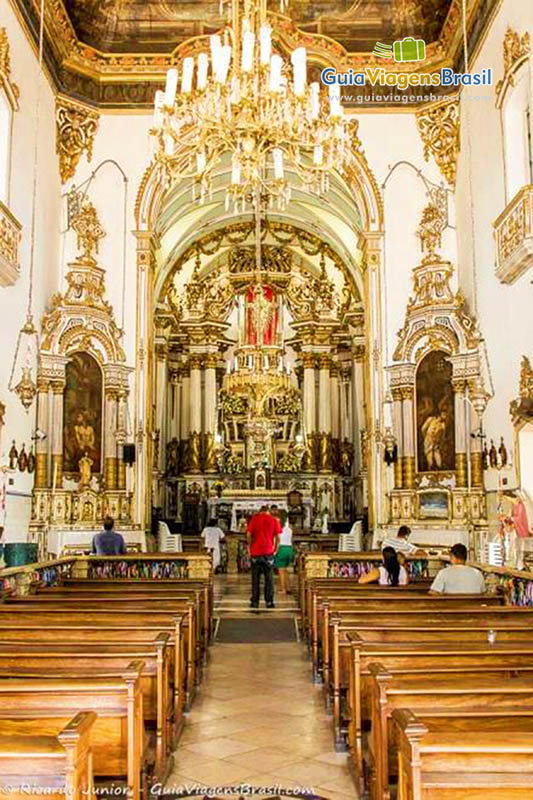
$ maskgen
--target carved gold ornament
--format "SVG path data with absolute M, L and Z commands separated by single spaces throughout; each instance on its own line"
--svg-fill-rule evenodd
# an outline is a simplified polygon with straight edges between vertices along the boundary
M 530 359 L 524 355 L 522 358 L 519 383 L 519 397 L 512 401 L 510 405 L 510 412 L 515 425 L 524 422 L 531 422 L 533 419 L 533 370 Z
M 424 144 L 424 155 L 427 161 L 431 154 L 434 158 L 441 172 L 451 186 L 455 186 L 457 158 L 460 148 L 460 118 L 459 105 L 458 101 L 444 100 L 428 106 L 416 114 L 417 125 Z
M 0 77 L 8 93 L 11 104 L 14 109 L 18 108 L 17 103 L 20 94 L 18 86 L 12 80 L 11 74 L 10 51 L 10 45 L 5 27 L 0 27 Z
M 522 37 L 514 30 L 508 26 L 504 39 L 503 47 L 504 77 L 496 85 L 497 106 L 503 99 L 507 86 L 514 86 L 515 82 L 515 73 L 522 63 L 530 55 L 530 34 L 526 31 Z
M 74 176 L 81 155 L 84 151 L 89 162 L 91 162 L 94 139 L 98 126 L 99 115 L 97 113 L 63 98 L 56 98 L 56 151 L 59 156 L 59 165 L 62 184 Z
M 99 240 L 105 236 L 105 232 L 100 224 L 95 207 L 90 201 L 85 200 L 80 210 L 73 220 L 71 225 L 77 234 L 77 242 L 78 248 L 82 251 L 77 260 L 87 260 L 95 263 L 95 256 L 99 250 Z
M 20 273 L 19 254 L 19 246 L 21 238 L 21 225 L 6 206 L 0 202 L 0 286 L 7 286 L 15 283 Z

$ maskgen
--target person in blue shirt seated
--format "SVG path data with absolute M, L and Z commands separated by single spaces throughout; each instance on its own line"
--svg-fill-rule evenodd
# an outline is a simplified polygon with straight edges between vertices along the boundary
M 112 517 L 106 516 L 103 523 L 104 530 L 94 536 L 92 543 L 92 554 L 104 556 L 121 555 L 126 554 L 126 546 L 123 536 L 119 533 L 113 530 L 114 526 L 114 521 Z

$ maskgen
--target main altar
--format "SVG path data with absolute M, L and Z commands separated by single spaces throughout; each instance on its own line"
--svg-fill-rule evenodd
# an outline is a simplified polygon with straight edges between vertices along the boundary
M 243 224 L 239 233 L 228 231 L 228 241 L 214 259 L 209 257 L 213 245 L 197 245 L 167 287 L 167 307 L 158 312 L 156 391 L 157 445 L 154 452 L 153 497 L 163 517 L 181 523 L 184 532 L 199 531 L 208 518 L 216 517 L 226 530 L 242 530 L 243 519 L 266 503 L 287 511 L 297 530 L 324 529 L 330 519 L 349 523 L 361 506 L 362 491 L 359 443 L 354 441 L 355 401 L 362 391 L 362 376 L 355 366 L 354 334 L 359 335 L 359 319 L 354 313 L 356 289 L 326 244 L 314 239 L 302 241 L 308 253 L 297 258 L 289 247 L 279 244 L 280 232 L 264 215 L 253 228 Z M 183 273 L 191 272 L 182 291 Z

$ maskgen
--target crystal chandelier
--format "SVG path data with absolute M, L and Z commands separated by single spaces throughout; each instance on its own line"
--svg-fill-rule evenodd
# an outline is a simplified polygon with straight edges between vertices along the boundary
M 226 189 L 226 211 L 232 204 L 234 213 L 244 212 L 248 203 L 253 205 L 258 189 L 284 209 L 291 198 L 291 187 L 285 170 L 292 172 L 307 190 L 320 195 L 328 191 L 328 172 L 347 165 L 353 157 L 350 148 L 350 120 L 344 117 L 340 99 L 340 85 L 329 86 L 329 97 L 317 82 L 307 83 L 307 55 L 304 46 L 292 51 L 290 64 L 272 49 L 272 31 L 267 19 L 267 0 L 232 0 L 226 4 L 230 13 L 228 24 L 221 33 L 210 36 L 210 51 L 183 60 L 179 76 L 177 69 L 168 70 L 165 91 L 156 91 L 153 133 L 157 143 L 155 159 L 167 179 L 192 179 L 194 196 L 202 202 L 212 197 L 215 173 L 224 157 L 231 160 L 231 179 Z

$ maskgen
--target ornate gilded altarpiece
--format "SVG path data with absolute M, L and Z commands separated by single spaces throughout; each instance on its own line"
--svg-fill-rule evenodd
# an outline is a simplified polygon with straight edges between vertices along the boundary
M 393 408 L 393 428 L 398 447 L 398 458 L 395 464 L 394 487 L 391 493 L 391 516 L 393 522 L 419 523 L 450 526 L 484 525 L 486 510 L 480 433 L 482 416 L 489 396 L 484 386 L 484 354 L 481 336 L 475 321 L 468 313 L 463 296 L 450 288 L 454 267 L 437 253 L 445 223 L 436 206 L 428 205 L 424 211 L 418 233 L 422 249 L 422 261 L 413 271 L 414 293 L 409 302 L 404 325 L 399 334 L 392 365 L 389 369 Z
M 122 331 L 117 327 L 112 308 L 105 298 L 105 272 L 96 260 L 99 240 L 105 235 L 93 205 L 86 198 L 73 220 L 72 226 L 77 235 L 79 255 L 68 267 L 66 292 L 54 295 L 43 318 L 38 372 L 37 427 L 45 436 L 36 441 L 36 466 L 33 496 L 31 529 L 43 552 L 47 550 L 47 534 L 68 529 L 77 531 L 99 529 L 103 518 L 107 513 L 114 517 L 121 530 L 132 526 L 131 495 L 126 486 L 126 471 L 121 452 L 127 433 L 128 369 L 122 347 Z

